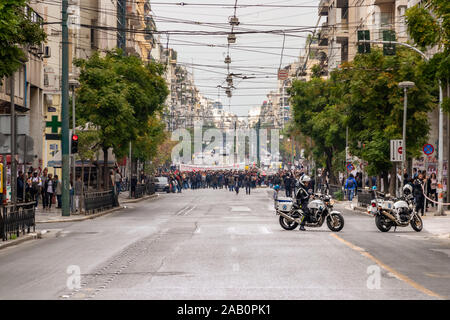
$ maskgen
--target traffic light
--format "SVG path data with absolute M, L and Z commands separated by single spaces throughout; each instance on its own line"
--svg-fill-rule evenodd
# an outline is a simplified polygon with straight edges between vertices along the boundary
M 72 135 L 71 146 L 71 153 L 73 154 L 78 153 L 78 135 L 74 134 Z
M 359 41 L 368 40 L 370 40 L 370 31 L 368 30 L 359 30 L 357 31 L 358 47 L 358 53 L 362 54 L 366 53 L 370 53 L 370 43 L 359 43 Z
M 383 54 L 387 56 L 390 55 L 395 55 L 396 53 L 396 45 L 394 44 L 383 44 Z M 395 32 L 394 30 L 383 30 L 383 41 L 396 41 L 396 37 Z

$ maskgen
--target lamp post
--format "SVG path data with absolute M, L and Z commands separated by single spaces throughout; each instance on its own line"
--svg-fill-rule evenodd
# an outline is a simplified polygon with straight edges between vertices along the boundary
M 403 127 L 402 148 L 403 159 L 402 164 L 402 175 L 403 173 L 405 168 L 407 168 L 406 161 L 407 161 L 406 150 L 406 131 L 407 111 L 407 91 L 409 88 L 413 88 L 415 85 L 415 83 L 410 81 L 404 81 L 399 83 L 399 87 L 404 89 L 404 104 L 403 123 Z

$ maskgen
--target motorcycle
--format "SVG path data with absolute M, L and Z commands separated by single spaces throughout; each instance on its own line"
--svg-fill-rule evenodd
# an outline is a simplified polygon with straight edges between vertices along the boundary
M 394 226 L 394 230 L 398 227 L 405 227 L 409 225 L 417 232 L 420 232 L 423 228 L 423 223 L 421 218 L 417 213 L 415 209 L 414 197 L 411 195 L 404 195 L 398 198 L 394 198 L 390 200 L 382 199 L 384 196 L 383 194 L 381 200 L 377 195 L 376 189 L 374 186 L 374 200 L 371 200 L 371 204 L 368 210 L 371 214 L 375 216 L 375 223 L 378 229 L 382 232 L 387 232 Z
M 327 195 L 318 195 L 316 194 L 308 204 L 308 206 L 310 213 L 309 221 L 304 225 L 308 227 L 321 227 L 326 220 L 327 226 L 331 231 L 338 232 L 344 227 L 344 218 L 340 212 L 333 210 L 333 200 Z M 303 220 L 307 218 L 300 205 L 296 204 L 292 198 L 277 198 L 275 201 L 276 214 L 279 215 L 279 222 L 282 228 L 286 230 L 294 230 Z

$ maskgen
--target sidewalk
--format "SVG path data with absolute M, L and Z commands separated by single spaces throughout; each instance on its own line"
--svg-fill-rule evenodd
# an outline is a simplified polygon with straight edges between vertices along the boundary
M 450 210 L 443 211 L 447 216 L 435 216 L 436 207 L 429 207 L 427 212 L 425 212 L 425 215 L 421 217 L 423 221 L 424 226 L 423 230 L 428 232 L 439 238 L 446 239 L 450 239 Z M 357 211 L 361 213 L 372 217 L 372 214 L 368 213 L 367 208 L 359 207 L 358 208 L 356 198 L 351 203 L 348 201 L 342 201 L 336 202 L 342 205 L 345 209 Z
M 124 192 L 119 195 L 119 206 L 111 209 L 92 214 L 87 215 L 82 213 L 71 213 L 70 216 L 62 216 L 61 209 L 57 209 L 56 206 L 51 208 L 50 210 L 46 209 L 45 211 L 40 203 L 36 209 L 35 218 L 36 223 L 45 223 L 68 222 L 73 222 L 96 218 L 124 208 L 124 204 L 136 202 L 153 198 L 155 198 L 159 195 L 156 194 L 147 196 L 137 199 L 128 199 L 128 192 Z

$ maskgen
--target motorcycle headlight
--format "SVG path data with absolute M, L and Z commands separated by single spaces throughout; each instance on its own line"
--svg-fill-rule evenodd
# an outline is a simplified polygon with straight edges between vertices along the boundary
M 335 203 L 335 202 L 332 198 L 329 202 L 330 205 L 334 205 Z

